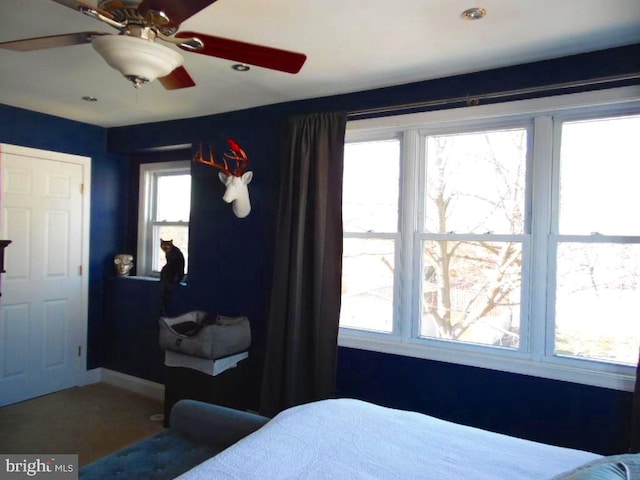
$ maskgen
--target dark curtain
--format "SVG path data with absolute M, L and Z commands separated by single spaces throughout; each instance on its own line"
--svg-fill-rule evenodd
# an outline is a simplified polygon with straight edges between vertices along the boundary
M 322 113 L 289 118 L 283 136 L 280 186 L 275 235 L 274 269 L 267 328 L 267 336 L 260 409 L 262 414 L 271 416 L 288 407 L 331 397 L 334 393 L 341 289 L 342 245 L 342 185 L 343 159 L 346 113 Z
M 635 387 L 633 395 L 632 406 L 631 431 L 631 437 L 630 452 L 637 453 L 635 452 L 640 452 L 640 358 L 636 370 L 636 378 Z

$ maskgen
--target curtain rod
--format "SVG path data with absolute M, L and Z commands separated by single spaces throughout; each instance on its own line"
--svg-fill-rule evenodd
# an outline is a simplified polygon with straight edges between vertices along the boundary
M 526 88 L 476 95 L 474 96 L 470 95 L 458 97 L 390 106 L 350 111 L 347 115 L 349 119 L 378 114 L 399 112 L 400 111 L 459 103 L 466 103 L 467 106 L 475 106 L 479 104 L 481 100 L 504 98 L 563 89 L 579 88 L 629 80 L 634 80 L 640 78 L 640 72 L 634 73 L 596 78 L 588 80 L 552 84 L 543 86 Z

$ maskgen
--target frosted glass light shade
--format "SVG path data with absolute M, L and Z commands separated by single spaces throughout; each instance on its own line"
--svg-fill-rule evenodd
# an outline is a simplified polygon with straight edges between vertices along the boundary
M 111 67 L 117 70 L 137 87 L 145 83 L 153 81 L 157 78 L 166 76 L 183 63 L 183 57 L 176 51 L 152 41 L 135 37 L 120 35 L 103 35 L 92 39 L 92 46 L 104 59 Z

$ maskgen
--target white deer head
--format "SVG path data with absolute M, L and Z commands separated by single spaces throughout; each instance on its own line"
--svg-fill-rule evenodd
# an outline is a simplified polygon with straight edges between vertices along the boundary
M 227 203 L 231 203 L 233 212 L 238 218 L 244 218 L 250 213 L 251 208 L 248 189 L 247 185 L 251 182 L 253 175 L 251 171 L 245 172 L 247 166 L 249 161 L 245 151 L 232 139 L 228 137 L 227 142 L 232 152 L 224 154 L 223 165 L 216 163 L 213 149 L 210 149 L 209 160 L 204 159 L 201 145 L 198 154 L 194 157 L 194 161 L 217 168 L 221 170 L 218 174 L 219 179 L 226 187 L 225 193 L 222 199 Z M 236 168 L 232 171 L 228 166 L 227 159 L 236 160 Z

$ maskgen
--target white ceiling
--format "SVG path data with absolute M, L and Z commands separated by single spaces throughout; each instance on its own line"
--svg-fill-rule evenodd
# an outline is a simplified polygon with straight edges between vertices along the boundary
M 293 75 L 256 67 L 245 73 L 234 72 L 230 67 L 233 62 L 182 51 L 185 67 L 198 85 L 187 89 L 167 91 L 156 81 L 137 90 L 106 63 L 88 44 L 29 52 L 17 52 L 0 49 L 0 103 L 50 114 L 105 127 L 126 125 L 207 115 L 257 106 L 388 86 L 557 57 L 640 42 L 640 0 L 257 0 L 219 0 L 182 24 L 180 30 L 188 30 L 305 53 L 308 58 L 300 73 Z M 0 42 L 32 37 L 84 31 L 117 32 L 109 26 L 50 0 L 0 0 Z M 485 19 L 473 22 L 461 20 L 460 14 L 464 9 L 480 6 L 489 11 Z M 95 96 L 99 101 L 92 103 L 82 101 L 81 96 Z

